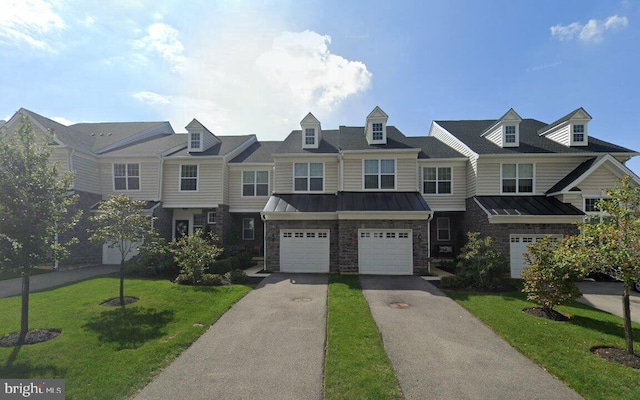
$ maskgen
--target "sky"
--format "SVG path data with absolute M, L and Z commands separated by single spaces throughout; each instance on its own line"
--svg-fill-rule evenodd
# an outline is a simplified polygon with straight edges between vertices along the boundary
M 606 1 L 537 0 L 509 1 L 333 1 L 248 1 L 236 0 L 218 1 L 0 0 L 0 119 L 6 119 L 23 107 L 65 124 L 104 121 L 170 121 L 176 132 L 185 132 L 184 128 L 194 117 L 217 135 L 256 134 L 259 140 L 283 140 L 309 111 L 315 114 L 324 129 L 335 129 L 340 125 L 363 126 L 368 113 L 379 105 L 389 116 L 389 122 L 408 136 L 427 135 L 432 120 L 497 119 L 512 107 L 522 116 L 550 123 L 581 106 L 594 118 L 589 125 L 589 135 L 640 151 L 640 126 L 636 117 L 640 109 L 640 0 Z M 633 171 L 640 174 L 640 156 L 627 163 Z

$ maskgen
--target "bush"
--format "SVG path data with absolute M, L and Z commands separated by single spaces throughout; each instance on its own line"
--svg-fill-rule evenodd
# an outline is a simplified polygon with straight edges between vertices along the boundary
M 540 305 L 548 315 L 558 305 L 567 304 L 581 295 L 574 281 L 581 279 L 582 272 L 562 261 L 562 244 L 553 241 L 547 236 L 529 245 L 529 253 L 525 253 L 525 262 L 529 265 L 522 270 L 523 292 L 527 293 L 527 299 Z
M 174 260 L 180 268 L 180 274 L 188 275 L 194 283 L 200 282 L 207 267 L 213 264 L 223 251 L 222 247 L 219 247 L 217 238 L 211 234 L 205 234 L 200 230 L 196 230 L 192 235 L 184 236 L 175 242 L 174 246 L 171 250 L 174 256 Z
M 458 279 L 468 280 L 471 282 L 468 286 L 482 290 L 491 290 L 502 286 L 502 277 L 508 269 L 508 262 L 504 255 L 493 248 L 492 238 L 488 236 L 481 240 L 479 232 L 469 232 L 467 235 L 468 241 L 463 247 L 457 261 L 456 268 L 456 275 L 462 277 Z
M 202 276 L 200 284 L 206 286 L 220 286 L 223 284 L 221 275 L 217 274 L 212 274 L 206 273 L 202 275 Z
M 216 260 L 206 268 L 209 273 L 220 274 L 225 274 L 233 270 L 238 269 L 243 269 L 248 268 L 251 264 L 252 255 L 245 252 L 241 252 L 237 254 L 223 259 Z M 224 254 L 228 254 L 226 250 Z
M 125 272 L 127 276 L 143 277 L 174 276 L 178 274 L 179 270 L 173 259 L 169 244 L 163 237 L 158 239 L 149 241 L 141 245 L 139 253 L 126 262 L 125 268 Z
M 187 274 L 180 274 L 176 277 L 175 282 L 175 283 L 185 285 L 192 285 L 195 283 L 192 277 L 193 276 L 191 276 Z
M 226 273 L 225 276 L 232 284 L 238 284 L 243 283 L 246 281 L 247 277 L 246 273 L 243 270 L 237 269 L 231 271 Z
M 440 281 L 441 287 L 445 289 L 463 289 L 468 287 L 473 284 L 473 280 L 469 276 L 457 275 L 453 275 L 451 276 L 443 276 Z

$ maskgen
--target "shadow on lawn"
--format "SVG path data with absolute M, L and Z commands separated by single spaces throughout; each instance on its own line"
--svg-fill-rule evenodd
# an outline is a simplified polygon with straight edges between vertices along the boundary
M 92 318 L 83 326 L 84 330 L 95 332 L 101 342 L 113 343 L 117 345 L 118 350 L 129 349 L 137 349 L 143 345 L 148 341 L 162 337 L 165 333 L 163 329 L 166 325 L 174 319 L 174 312 L 169 310 L 159 311 L 151 308 L 131 307 L 129 308 L 119 308 L 103 312 L 99 315 Z
M 14 348 L 5 363 L 0 364 L 0 377 L 10 379 L 42 378 L 43 379 L 51 378 L 56 379 L 66 376 L 66 369 L 61 369 L 53 365 L 32 365 L 29 360 L 16 362 L 18 355 L 22 348 L 22 345 Z

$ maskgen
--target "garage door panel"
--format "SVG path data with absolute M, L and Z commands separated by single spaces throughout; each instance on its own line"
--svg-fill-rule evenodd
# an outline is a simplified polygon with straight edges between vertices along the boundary
M 359 272 L 362 274 L 382 274 L 409 275 L 413 273 L 413 247 L 411 230 L 359 230 L 358 239 Z
M 328 230 L 288 230 L 282 229 L 280 235 L 280 270 L 283 272 L 296 272 L 329 273 L 330 255 L 330 239 Z
M 556 240 L 561 239 L 563 235 L 558 235 L 554 234 L 550 235 L 512 234 L 514 235 L 510 235 L 510 269 L 512 278 L 521 279 L 522 270 L 527 266 L 524 254 L 529 252 L 528 246 L 532 243 L 535 243 L 538 239 L 550 236 Z

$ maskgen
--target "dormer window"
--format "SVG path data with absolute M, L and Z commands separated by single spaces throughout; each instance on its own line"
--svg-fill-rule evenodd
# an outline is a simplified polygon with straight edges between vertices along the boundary
M 305 131 L 305 145 L 311 146 L 315 145 L 316 140 L 316 136 L 315 129 L 313 128 L 306 128 Z
M 189 134 L 189 150 L 202 150 L 202 134 L 199 132 L 193 132 Z
M 383 124 L 381 123 L 373 123 L 372 126 L 372 140 L 375 141 L 382 141 L 383 139 Z
M 320 143 L 322 139 L 322 134 L 320 121 L 315 118 L 312 113 L 308 113 L 303 119 L 300 123 L 301 127 L 302 139 L 301 143 L 302 145 L 302 149 L 318 149 Z
M 504 141 L 505 139 L 505 144 L 515 144 L 516 142 L 516 126 L 514 125 L 507 125 L 509 126 L 505 126 L 505 136 Z
M 584 142 L 585 136 L 584 131 L 584 125 L 582 124 L 575 124 L 577 125 L 573 125 L 573 142 L 577 142 L 580 143 Z
M 388 115 L 383 110 L 376 106 L 372 112 L 367 117 L 364 131 L 366 139 L 369 145 L 383 145 L 387 144 L 387 127 Z

